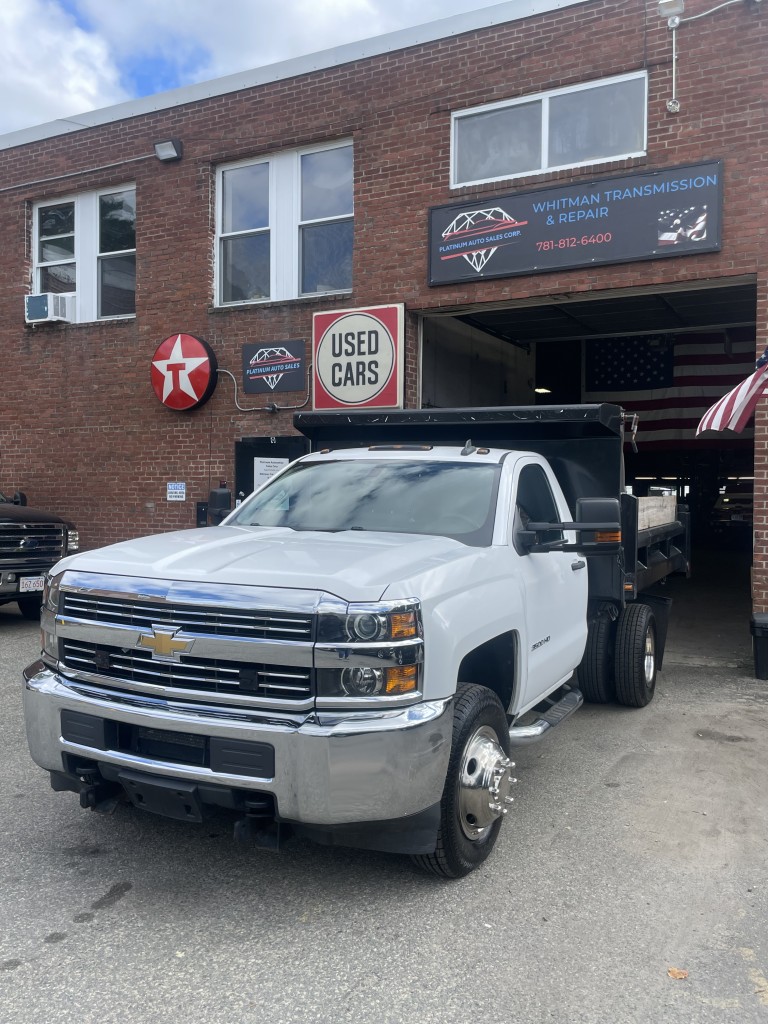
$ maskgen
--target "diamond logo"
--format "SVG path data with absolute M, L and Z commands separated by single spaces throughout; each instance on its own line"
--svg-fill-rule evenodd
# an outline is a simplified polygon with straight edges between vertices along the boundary
M 445 245 L 441 249 L 441 261 L 462 257 L 479 274 L 499 248 L 519 239 L 521 227 L 527 225 L 528 221 L 518 221 L 499 206 L 463 212 L 441 233 Z
M 251 361 L 251 365 L 259 367 L 259 376 L 273 391 L 287 370 L 296 369 L 296 357 L 283 346 L 261 348 Z

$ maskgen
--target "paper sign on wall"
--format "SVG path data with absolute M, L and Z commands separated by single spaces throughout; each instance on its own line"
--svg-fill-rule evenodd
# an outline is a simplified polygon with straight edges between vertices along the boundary
M 254 480 L 253 485 L 255 490 L 272 477 L 290 461 L 286 458 L 260 458 L 256 457 L 253 461 L 253 476 Z

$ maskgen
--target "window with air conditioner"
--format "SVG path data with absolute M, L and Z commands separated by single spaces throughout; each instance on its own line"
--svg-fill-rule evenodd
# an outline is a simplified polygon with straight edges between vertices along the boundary
M 456 112 L 452 116 L 451 163 L 451 187 L 483 183 L 646 155 L 647 140 L 647 74 L 643 71 L 582 84 Z
M 120 188 L 87 193 L 35 204 L 33 229 L 34 265 L 33 291 L 37 293 L 72 294 L 75 298 L 75 318 L 78 323 L 134 316 L 136 283 L 136 190 L 131 185 Z
M 349 292 L 352 287 L 353 218 L 353 151 L 351 143 L 343 142 L 323 147 L 275 154 L 263 158 L 220 167 L 217 174 L 216 303 L 222 305 L 286 300 L 306 296 Z

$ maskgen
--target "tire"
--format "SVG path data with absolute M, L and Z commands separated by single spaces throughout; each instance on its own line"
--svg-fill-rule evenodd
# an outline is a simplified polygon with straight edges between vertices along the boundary
M 585 700 L 591 703 L 607 703 L 614 700 L 616 694 L 615 677 L 615 648 L 616 624 L 607 614 L 600 614 L 589 625 L 587 643 L 582 661 L 577 671 L 578 685 L 584 696 Z
M 41 605 L 41 598 L 35 594 L 28 596 L 17 598 L 17 603 L 22 616 L 26 619 L 34 621 L 40 619 Z
M 463 683 L 458 689 L 454 709 L 452 747 L 441 804 L 441 817 L 435 851 L 431 854 L 416 855 L 412 858 L 422 869 L 444 878 L 459 878 L 468 874 L 488 857 L 494 846 L 504 817 L 512 800 L 509 791 L 514 780 L 509 773 L 514 766 L 509 757 L 510 744 L 506 716 L 497 695 L 485 687 Z
M 656 665 L 656 627 L 654 614 L 648 605 L 636 603 L 625 607 L 620 616 L 617 628 L 615 672 L 616 682 L 616 696 L 619 703 L 626 706 L 645 707 L 654 696 L 657 672 Z

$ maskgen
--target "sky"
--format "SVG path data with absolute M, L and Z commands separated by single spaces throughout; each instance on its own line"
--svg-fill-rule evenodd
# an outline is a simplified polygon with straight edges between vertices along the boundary
M 36 125 L 189 84 L 193 84 L 479 8 L 492 6 L 499 0 L 0 0 L 0 134 Z

